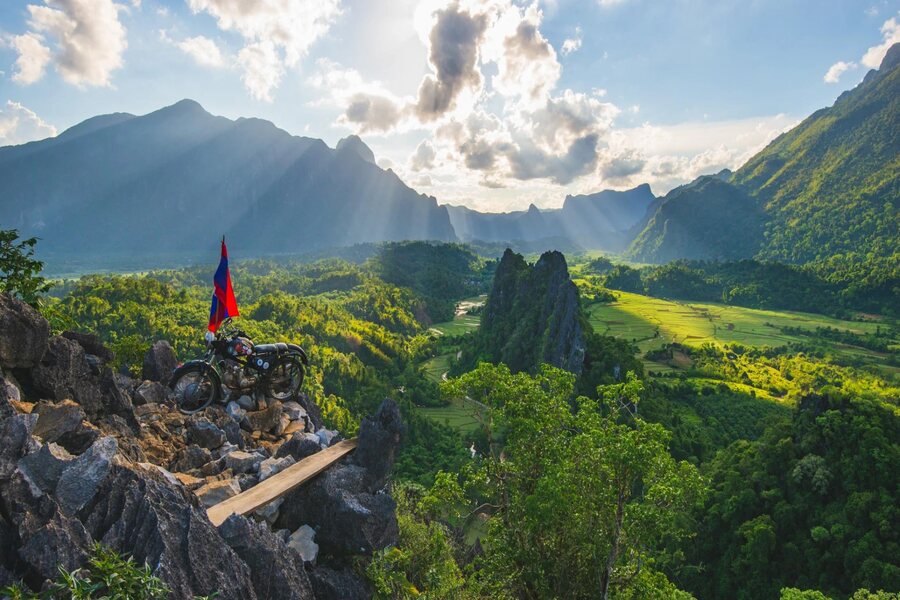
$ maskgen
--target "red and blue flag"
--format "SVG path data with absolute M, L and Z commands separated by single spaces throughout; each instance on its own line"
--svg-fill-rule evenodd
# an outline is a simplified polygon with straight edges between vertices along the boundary
M 221 247 L 221 255 L 220 262 L 214 277 L 214 291 L 211 306 L 208 329 L 214 333 L 225 319 L 239 316 L 238 308 L 232 285 L 228 264 L 227 248 L 223 236 Z

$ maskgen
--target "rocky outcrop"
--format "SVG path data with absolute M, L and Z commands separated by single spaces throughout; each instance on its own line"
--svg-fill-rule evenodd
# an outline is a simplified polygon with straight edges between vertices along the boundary
M 49 334 L 49 323 L 38 312 L 28 305 L 7 293 L 0 293 L 0 367 L 5 369 L 20 368 L 30 368 L 38 364 L 46 351 Z
M 534 371 L 542 362 L 579 374 L 584 367 L 586 344 L 585 338 L 589 328 L 581 307 L 577 288 L 570 278 L 565 258 L 560 252 L 545 252 L 533 266 L 528 264 L 523 257 L 507 249 L 496 270 L 492 289 L 485 306 L 480 329 L 476 334 L 474 346 L 463 351 L 462 362 L 473 367 L 479 359 L 505 363 L 514 371 Z
M 40 357 L 35 350 L 29 359 L 9 353 L 4 369 L 16 364 L 15 375 L 0 369 L 0 586 L 21 580 L 36 590 L 57 577 L 59 566 L 69 571 L 83 566 L 96 541 L 151 567 L 178 598 L 215 594 L 220 598 L 367 598 L 372 595 L 359 571 L 359 557 L 397 542 L 398 532 L 393 500 L 384 488 L 402 429 L 398 407 L 389 400 L 361 424 L 357 454 L 333 467 L 308 485 L 257 510 L 250 518 L 233 517 L 215 529 L 206 516 L 204 508 L 244 491 L 341 438 L 324 427 L 317 405 L 304 395 L 286 404 L 262 398 L 263 409 L 249 419 L 213 405 L 201 414 L 184 416 L 171 405 L 163 385 L 115 374 L 104 364 L 109 356 L 96 338 L 79 334 L 49 338 L 46 330 L 17 332 L 32 348 L 45 348 Z M 0 322 L 17 322 L 3 309 L 33 317 L 31 308 L 8 300 L 0 304 Z M 248 422 L 266 429 L 247 428 Z

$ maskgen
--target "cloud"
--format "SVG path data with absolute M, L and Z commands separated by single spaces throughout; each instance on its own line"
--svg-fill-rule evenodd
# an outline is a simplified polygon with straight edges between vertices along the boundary
M 391 94 L 379 81 L 365 82 L 359 72 L 352 69 L 347 69 L 336 63 L 327 59 L 319 59 L 316 64 L 318 69 L 306 80 L 310 85 L 326 93 L 328 97 L 312 104 L 330 107 L 337 105 L 343 112 L 335 124 L 347 127 L 359 133 L 385 132 L 397 129 L 410 111 L 407 105 L 411 104 L 411 100 L 402 100 Z
M 839 82 L 840 78 L 846 71 L 857 68 L 857 64 L 853 62 L 838 61 L 831 66 L 823 77 L 824 82 L 834 84 Z
M 598 0 L 598 4 L 602 7 L 607 8 L 615 6 L 624 3 L 628 0 Z
M 576 29 L 574 37 L 565 39 L 561 48 L 561 53 L 565 56 L 569 55 L 581 49 L 582 43 L 581 29 L 579 25 Z
M 310 47 L 328 31 L 341 12 L 338 0 L 188 0 L 189 7 L 195 13 L 205 12 L 215 18 L 219 29 L 226 31 L 235 31 L 243 37 L 245 44 L 238 54 L 238 64 L 242 70 L 242 80 L 253 97 L 261 100 L 270 101 L 286 70 L 295 67 L 308 52 Z
M 19 53 L 17 65 L 21 83 L 33 83 L 40 79 L 48 62 L 47 56 L 48 48 L 41 43 L 41 35 L 54 39 L 56 48 L 52 58 L 56 70 L 66 82 L 79 86 L 109 86 L 112 72 L 120 68 L 123 63 L 122 56 L 127 46 L 126 31 L 119 19 L 119 14 L 125 7 L 110 0 L 44 0 L 48 5 L 28 5 L 30 32 L 14 39 L 29 38 L 15 47 Z
M 11 78 L 22 85 L 29 85 L 38 81 L 43 78 L 47 66 L 51 59 L 51 50 L 43 44 L 43 38 L 39 35 L 30 32 L 12 37 L 10 43 L 13 49 L 19 54 L 15 64 L 16 70 Z
M 417 147 L 415 152 L 410 158 L 410 168 L 414 171 L 418 171 L 430 169 L 434 167 L 434 161 L 436 157 L 436 153 L 434 148 L 428 140 L 423 140 Z
M 896 17 L 892 17 L 883 23 L 881 30 L 884 41 L 880 44 L 869 48 L 860 61 L 864 66 L 874 69 L 879 67 L 887 52 L 893 44 L 900 42 L 900 25 Z
M 32 111 L 19 103 L 8 100 L 5 107 L 0 110 L 0 146 L 14 145 L 55 136 L 57 132 L 55 127 L 45 122 Z
M 209 38 L 203 36 L 187 37 L 181 41 L 176 43 L 177 47 L 187 54 L 198 64 L 202 66 L 217 68 L 224 67 L 226 63 L 222 53 L 215 41 Z
M 419 87 L 415 111 L 417 116 L 423 121 L 434 120 L 455 107 L 456 99 L 465 88 L 479 90 L 482 84 L 482 73 L 476 68 L 479 46 L 487 25 L 486 15 L 475 15 L 463 10 L 455 3 L 434 13 L 434 22 L 429 38 L 429 62 L 434 72 L 425 76 Z

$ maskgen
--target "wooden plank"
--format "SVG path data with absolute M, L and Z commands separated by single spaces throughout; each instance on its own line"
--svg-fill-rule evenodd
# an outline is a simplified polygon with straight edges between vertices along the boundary
M 357 447 L 357 440 L 345 440 L 304 459 L 249 489 L 209 508 L 206 513 L 213 525 L 218 526 L 233 514 L 247 514 L 273 501 L 314 477 Z

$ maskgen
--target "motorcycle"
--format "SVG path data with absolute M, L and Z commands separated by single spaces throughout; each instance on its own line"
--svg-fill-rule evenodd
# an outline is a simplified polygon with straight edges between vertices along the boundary
M 233 397 L 258 391 L 269 397 L 282 401 L 291 400 L 295 398 L 303 382 L 308 361 L 306 353 L 299 345 L 286 343 L 256 344 L 242 331 L 232 326 L 232 319 L 226 319 L 215 334 L 207 334 L 207 352 L 203 358 L 189 361 L 176 368 L 169 384 L 174 393 L 178 409 L 184 414 L 198 413 L 220 398 L 226 397 L 225 390 Z

